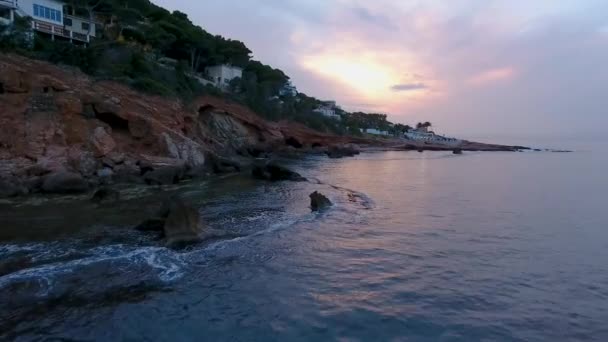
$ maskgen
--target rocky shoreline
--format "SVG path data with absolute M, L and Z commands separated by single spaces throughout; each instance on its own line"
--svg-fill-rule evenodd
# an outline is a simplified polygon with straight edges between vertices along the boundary
M 325 154 L 331 158 L 354 156 L 362 149 L 421 150 L 452 150 L 444 146 L 415 144 L 393 139 L 375 139 L 337 136 L 318 132 L 294 122 L 267 122 L 244 106 L 211 96 L 203 96 L 188 103 L 170 99 L 142 94 L 115 82 L 94 80 L 77 70 L 13 55 L 1 54 L 0 66 L 0 198 L 42 193 L 79 193 L 90 192 L 102 186 L 120 183 L 158 185 L 174 184 L 189 179 L 206 178 L 212 175 L 255 170 L 258 159 L 268 160 L 281 155 Z M 516 151 L 526 147 L 492 145 L 467 142 L 461 150 Z

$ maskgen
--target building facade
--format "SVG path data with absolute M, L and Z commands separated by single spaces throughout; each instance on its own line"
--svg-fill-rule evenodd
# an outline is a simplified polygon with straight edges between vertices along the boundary
M 378 129 L 369 128 L 367 129 L 361 129 L 361 132 L 364 133 L 374 135 L 383 136 L 387 136 L 391 134 L 387 131 L 378 130 Z
M 451 146 L 456 146 L 461 145 L 462 141 L 458 139 L 437 135 L 433 132 L 428 131 L 427 127 L 423 127 L 411 130 L 405 133 L 404 132 L 404 137 L 409 140 L 410 140 L 432 144 L 439 144 Z
M 32 30 L 50 35 L 52 40 L 57 38 L 88 43 L 96 36 L 96 31 L 95 22 L 87 18 L 79 17 L 70 14 L 67 10 L 69 7 L 66 2 L 57 0 L 0 0 L 0 14 L 2 18 L 0 21 L 9 24 L 14 21 L 15 16 L 27 17 L 31 17 L 32 21 Z
M 332 106 L 321 105 L 314 110 L 314 112 L 321 114 L 326 117 L 338 120 L 341 120 L 341 116 L 336 113 L 335 108 L 331 107 Z
M 213 84 L 217 87 L 221 89 L 227 89 L 229 85 L 232 80 L 238 78 L 242 78 L 243 69 L 239 67 L 224 64 L 205 68 L 205 72 L 212 80 Z

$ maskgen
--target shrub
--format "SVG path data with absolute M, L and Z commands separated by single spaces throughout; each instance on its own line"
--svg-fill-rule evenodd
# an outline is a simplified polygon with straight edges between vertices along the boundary
M 149 78 L 139 78 L 133 81 L 132 87 L 143 92 L 154 95 L 167 96 L 171 96 L 175 94 L 170 89 L 166 87 L 161 83 Z

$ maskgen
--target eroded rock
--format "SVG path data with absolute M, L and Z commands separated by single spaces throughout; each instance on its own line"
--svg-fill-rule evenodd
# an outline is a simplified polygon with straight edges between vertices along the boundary
M 163 228 L 166 241 L 168 245 L 174 247 L 194 243 L 200 241 L 202 228 L 198 211 L 193 205 L 178 197 L 175 197 L 170 200 L 169 209 L 169 214 Z
M 120 198 L 120 193 L 117 191 L 113 189 L 105 187 L 102 187 L 95 192 L 90 200 L 94 203 L 109 203 L 118 201 Z
M 327 157 L 336 159 L 334 158 L 352 157 L 359 154 L 360 152 L 358 148 L 356 146 L 352 145 L 336 145 L 331 147 L 326 151 Z
M 56 172 L 49 175 L 44 179 L 42 186 L 42 190 L 47 193 L 67 194 L 68 193 L 82 193 L 88 191 L 88 183 L 78 174 L 70 172 Z
M 102 157 L 107 155 L 111 152 L 116 148 L 116 144 L 114 140 L 111 135 L 107 132 L 105 128 L 101 127 L 96 127 L 91 137 L 91 142 L 95 150 L 96 157 Z
M 185 166 L 164 166 L 145 173 L 143 177 L 144 181 L 149 185 L 166 185 L 177 184 L 184 177 L 185 173 Z
M 268 163 L 264 162 L 253 165 L 252 174 L 254 178 L 271 181 L 306 181 L 306 179 L 296 172 L 292 171 L 285 167 L 279 165 L 273 162 Z
M 311 200 L 311 204 L 310 206 L 312 210 L 313 211 L 321 211 L 326 209 L 332 206 L 332 203 L 326 196 L 316 191 L 309 195 Z

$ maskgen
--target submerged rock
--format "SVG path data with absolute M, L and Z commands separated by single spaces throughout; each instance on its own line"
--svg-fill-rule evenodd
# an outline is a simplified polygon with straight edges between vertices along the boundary
M 4 198 L 15 197 L 28 192 L 23 186 L 18 183 L 16 179 L 0 179 L 0 198 Z
M 252 173 L 253 177 L 259 179 L 271 181 L 282 181 L 286 180 L 291 181 L 306 181 L 306 179 L 299 174 L 284 167 L 271 162 L 269 163 L 257 164 L 253 166 Z
M 137 230 L 143 232 L 163 232 L 165 223 L 165 219 L 161 218 L 153 218 L 144 221 L 134 228 Z
M 115 190 L 108 188 L 102 187 L 94 193 L 91 199 L 91 201 L 95 203 L 114 202 L 119 200 L 120 196 L 119 192 Z
M 184 177 L 185 169 L 183 166 L 166 166 L 146 172 L 143 177 L 147 185 L 167 185 L 176 184 Z
M 316 191 L 311 194 L 310 195 L 311 203 L 311 207 L 312 211 L 320 211 L 324 210 L 328 208 L 332 205 L 332 203 L 327 197 L 320 193 Z
M 193 243 L 200 241 L 200 236 L 202 229 L 199 214 L 197 209 L 189 203 L 178 197 L 176 197 L 171 200 L 169 207 L 169 214 L 164 224 L 164 228 L 163 228 L 166 241 L 169 246 L 178 246 Z
M 329 148 L 326 152 L 327 156 L 334 159 L 346 157 L 352 157 L 361 153 L 360 152 L 359 150 L 356 146 L 352 145 L 337 145 Z
M 67 194 L 68 193 L 82 193 L 88 191 L 88 183 L 78 174 L 70 172 L 63 172 L 59 171 L 49 175 L 44 179 L 42 186 L 42 190 L 47 193 Z
M 135 229 L 142 232 L 159 232 L 161 238 L 165 238 L 167 245 L 171 247 L 177 247 L 198 242 L 201 240 L 202 226 L 197 208 L 182 198 L 176 196 L 168 199 L 163 202 L 155 217 L 146 220 L 139 224 Z

